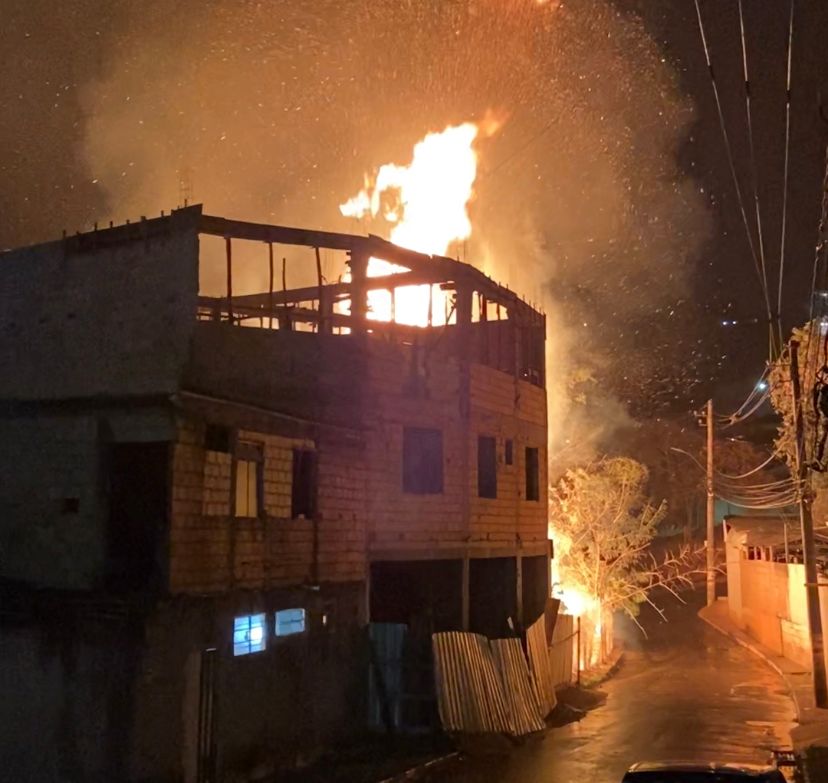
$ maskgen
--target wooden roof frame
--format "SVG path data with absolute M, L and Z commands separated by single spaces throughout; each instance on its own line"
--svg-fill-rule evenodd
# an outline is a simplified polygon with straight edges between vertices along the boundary
M 432 284 L 479 292 L 490 301 L 498 303 L 507 308 L 517 320 L 531 323 L 543 315 L 509 289 L 497 283 L 472 265 L 443 256 L 422 254 L 399 246 L 373 235 L 364 236 L 234 220 L 201 214 L 198 224 L 198 233 L 231 239 L 346 251 L 352 260 L 376 257 L 404 267 L 411 271 L 367 279 L 359 284 L 364 291 L 393 288 L 409 285 Z M 267 293 L 233 297 L 234 304 L 258 307 L 271 303 L 285 305 L 319 298 L 320 286 L 311 286 L 282 292 L 274 292 L 272 300 Z M 351 293 L 355 282 L 326 283 L 323 287 L 331 297 Z

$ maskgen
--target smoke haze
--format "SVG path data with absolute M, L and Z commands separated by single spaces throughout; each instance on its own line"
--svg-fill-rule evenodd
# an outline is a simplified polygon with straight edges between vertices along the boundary
M 408 162 L 413 144 L 427 132 L 496 112 L 508 118 L 498 134 L 480 143 L 480 172 L 466 257 L 546 309 L 550 324 L 550 427 L 555 445 L 566 458 L 595 447 L 632 411 L 671 404 L 690 380 L 699 334 L 676 323 L 689 296 L 692 267 L 709 232 L 708 210 L 698 185 L 678 168 L 677 155 L 693 118 L 693 106 L 679 88 L 673 68 L 639 19 L 610 2 L 538 3 L 534 0 L 308 0 L 304 3 L 243 0 L 85 3 L 55 12 L 42 0 L 21 6 L 10 22 L 15 42 L 25 32 L 42 39 L 37 20 L 47 15 L 85 35 L 65 39 L 67 49 L 50 54 L 65 63 L 66 84 L 51 85 L 72 121 L 80 174 L 59 195 L 84 206 L 70 215 L 87 221 L 150 216 L 182 202 L 182 178 L 208 213 L 243 219 L 359 231 L 367 229 L 341 217 L 337 206 L 360 187 L 365 173 L 388 161 Z M 310 280 L 312 263 L 290 258 L 291 286 Z M 34 224 L 17 227 L 28 241 L 57 235 Z M 250 288 L 263 281 L 264 268 L 250 260 Z M 336 260 L 327 259 L 327 275 L 336 275 Z M 577 383 L 591 373 L 598 381 Z

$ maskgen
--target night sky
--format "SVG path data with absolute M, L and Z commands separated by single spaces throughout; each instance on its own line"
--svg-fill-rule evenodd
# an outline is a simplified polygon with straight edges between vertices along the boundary
M 40 241 L 101 222 L 154 215 L 180 202 L 179 172 L 186 171 L 195 196 L 211 214 L 341 230 L 363 230 L 339 216 L 337 205 L 361 186 L 364 173 L 387 161 L 407 162 L 412 145 L 427 132 L 496 111 L 508 117 L 500 133 L 483 145 L 468 259 L 491 253 L 501 260 L 495 274 L 545 305 L 561 369 L 591 368 L 607 416 L 685 411 L 713 392 L 723 407 L 739 402 L 761 373 L 768 349 L 764 310 L 729 172 L 691 0 L 612 0 L 537 3 L 533 0 L 413 0 L 270 2 L 242 0 L 164 2 L 3 0 L 0 30 L 0 248 Z M 796 1 L 788 229 L 783 314 L 787 327 L 806 318 L 827 130 L 817 111 L 820 88 L 828 98 L 828 2 Z M 770 284 L 774 300 L 778 273 L 788 2 L 745 0 L 757 163 Z M 707 0 L 701 5 L 750 218 L 753 213 L 736 2 Z

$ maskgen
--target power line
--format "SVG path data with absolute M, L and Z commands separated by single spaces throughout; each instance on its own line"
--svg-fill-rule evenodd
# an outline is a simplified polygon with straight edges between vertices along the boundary
M 817 290 L 817 280 L 820 263 L 824 252 L 828 247 L 828 147 L 826 147 L 826 156 L 823 183 L 821 216 L 819 226 L 819 235 L 814 257 L 812 277 L 810 311 L 812 322 L 815 318 L 815 305 Z M 824 279 L 828 270 L 824 262 L 820 279 L 820 293 L 824 288 Z M 821 308 L 824 312 L 824 302 L 820 302 Z
M 719 498 L 728 503 L 743 508 L 754 510 L 765 510 L 786 508 L 795 505 L 796 501 L 796 496 L 786 497 L 773 502 L 762 503 L 750 501 L 745 501 L 724 497 L 720 495 Z
M 779 452 L 774 452 L 764 462 L 752 469 L 742 474 L 734 475 L 717 472 L 718 475 L 730 479 L 739 479 L 749 477 L 768 465 L 774 459 L 779 456 Z
M 762 270 L 755 246 L 751 229 L 748 220 L 741 189 L 736 170 L 730 141 L 723 112 L 714 70 L 712 64 L 700 7 L 699 0 L 694 0 L 702 46 L 710 77 L 721 131 L 724 142 L 727 159 L 737 198 L 738 203 L 750 250 L 757 276 L 766 306 L 766 312 L 769 324 L 773 321 L 772 311 L 767 287 L 763 282 Z M 773 341 L 771 341 L 771 350 L 773 350 Z
M 762 226 L 754 141 L 752 122 L 751 98 L 743 8 L 742 0 L 738 0 L 738 7 L 744 78 L 745 104 L 748 136 L 748 146 L 754 199 L 759 255 L 763 287 L 767 295 L 768 288 L 764 241 Z M 772 347 L 775 340 L 772 323 L 769 323 L 769 338 Z M 776 317 L 778 323 L 779 317 L 778 311 Z
M 782 327 L 781 314 L 786 238 L 789 165 L 790 134 L 791 122 L 791 85 L 792 63 L 793 27 L 794 19 L 794 0 L 790 0 L 789 24 L 787 48 L 786 104 L 785 149 L 783 175 L 783 189 L 779 267 L 777 303 L 777 313 L 780 332 L 780 345 L 782 340 Z
M 723 485 L 732 487 L 741 491 L 745 491 L 761 493 L 774 492 L 786 485 L 792 486 L 797 483 L 791 476 L 773 481 L 763 482 L 752 484 L 739 484 L 737 481 L 728 479 L 720 473 L 716 474 L 722 478 L 718 483 Z
M 746 420 L 762 407 L 768 399 L 770 395 L 770 387 L 768 387 L 762 394 L 753 404 L 751 408 L 740 414 L 735 414 L 728 419 L 726 423 L 720 425 L 720 429 L 727 429 Z
M 760 406 L 756 406 L 748 414 L 742 415 L 746 408 L 753 403 L 756 396 L 761 394 L 761 402 L 764 402 L 770 394 L 770 387 L 768 381 L 768 377 L 771 370 L 771 366 L 767 364 L 759 379 L 748 394 L 746 398 L 738 408 L 733 413 L 725 415 L 721 413 L 717 415 L 718 421 L 726 423 L 736 423 L 745 419 Z

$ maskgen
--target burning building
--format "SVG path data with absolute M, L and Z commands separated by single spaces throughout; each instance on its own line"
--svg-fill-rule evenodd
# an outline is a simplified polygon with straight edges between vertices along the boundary
M 549 592 L 546 455 L 547 436 L 543 315 L 472 266 L 368 237 L 225 220 L 191 206 L 157 218 L 86 233 L 0 255 L 0 343 L 3 462 L 0 489 L 0 576 L 2 580 L 0 668 L 11 680 L 4 689 L 2 755 L 9 775 L 24 779 L 211 780 L 217 771 L 253 764 L 260 751 L 279 758 L 327 741 L 358 726 L 367 665 L 362 627 L 371 622 L 395 622 L 430 631 L 465 629 L 491 635 L 540 615 Z M 304 247 L 315 284 L 295 289 L 274 286 L 273 246 Z M 211 297 L 200 291 L 200 250 L 206 236 L 222 244 L 226 291 Z M 255 247 L 270 270 L 268 289 L 248 295 L 235 292 L 241 247 Z M 322 250 L 341 255 L 349 273 L 337 282 L 325 282 L 318 266 Z M 426 308 L 417 319 L 397 316 L 410 307 Z M 380 274 L 368 271 L 373 258 L 387 263 Z

